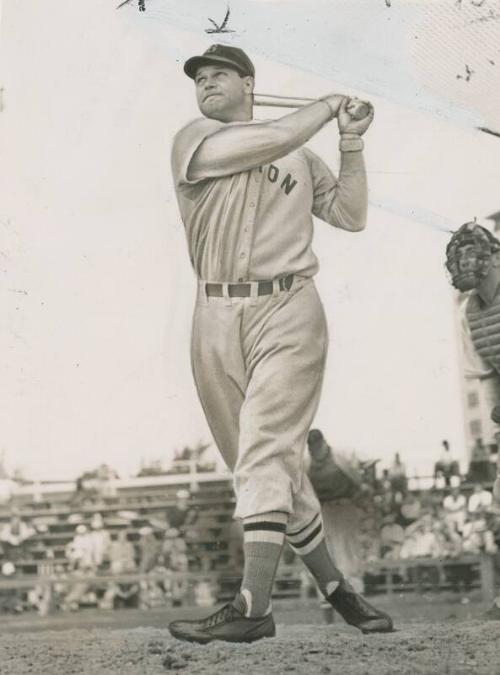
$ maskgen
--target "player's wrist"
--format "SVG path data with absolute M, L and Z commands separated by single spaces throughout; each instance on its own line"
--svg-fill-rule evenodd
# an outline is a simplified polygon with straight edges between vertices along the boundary
M 332 95 L 329 95 L 322 97 L 318 100 L 326 104 L 330 111 L 330 116 L 329 120 L 333 120 L 338 114 L 342 101 L 344 97 L 336 94 Z
M 345 133 L 341 133 L 339 144 L 339 150 L 342 152 L 358 152 L 364 150 L 364 142 L 362 138 L 357 134 Z

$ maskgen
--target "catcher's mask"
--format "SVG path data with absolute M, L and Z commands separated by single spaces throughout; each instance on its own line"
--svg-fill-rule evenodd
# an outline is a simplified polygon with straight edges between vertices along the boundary
M 446 249 L 446 266 L 451 278 L 451 282 L 454 287 L 463 292 L 476 288 L 487 275 L 490 267 L 491 256 L 500 250 L 500 241 L 493 236 L 487 229 L 474 222 L 463 224 L 453 235 Z

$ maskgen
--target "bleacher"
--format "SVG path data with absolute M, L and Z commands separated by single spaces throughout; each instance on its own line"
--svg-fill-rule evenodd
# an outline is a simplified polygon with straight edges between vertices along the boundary
M 99 495 L 96 484 L 87 481 L 84 494 L 78 494 L 75 482 L 27 484 L 19 488 L 12 503 L 0 507 L 0 527 L 10 519 L 14 507 L 23 521 L 32 523 L 37 529 L 36 534 L 23 543 L 23 556 L 15 560 L 15 575 L 0 577 L 0 593 L 53 583 L 58 574 L 67 570 L 70 565 L 65 555 L 67 544 L 73 540 L 78 523 L 89 525 L 96 512 L 102 515 L 106 529 L 111 532 L 126 528 L 128 538 L 137 548 L 140 529 L 146 525 L 152 526 L 160 539 L 163 535 L 166 512 L 176 504 L 176 493 L 181 489 L 189 489 L 191 496 L 190 507 L 197 511 L 196 537 L 186 540 L 189 567 L 188 572 L 170 574 L 170 578 L 180 577 L 192 585 L 206 579 L 217 586 L 217 600 L 224 600 L 232 597 L 239 584 L 241 571 L 235 567 L 230 555 L 229 531 L 234 507 L 234 497 L 231 477 L 225 473 L 202 471 L 170 474 L 109 481 L 109 495 Z M 401 561 L 382 561 L 372 564 L 365 576 L 367 594 L 412 592 L 421 593 L 427 588 L 434 591 L 457 589 L 457 580 L 467 580 L 467 589 L 480 589 L 485 599 L 493 597 L 495 581 L 492 556 L 483 555 L 441 560 L 418 559 Z M 274 596 L 279 598 L 302 597 L 301 561 L 290 562 L 282 560 L 277 574 Z M 100 574 L 85 578 L 99 589 L 112 580 L 125 583 L 163 577 L 156 572 L 144 574 L 137 572 L 112 577 L 105 569 Z
M 153 522 L 159 517 L 165 517 L 167 510 L 175 505 L 177 490 L 190 488 L 192 497 L 191 507 L 197 511 L 197 541 L 187 541 L 189 559 L 194 560 L 200 552 L 210 559 L 210 569 L 215 570 L 228 565 L 226 528 L 233 518 L 234 498 L 231 479 L 225 474 L 211 473 L 165 475 L 111 481 L 115 497 L 87 499 L 80 503 L 75 503 L 75 483 L 66 483 L 37 485 L 36 502 L 33 486 L 26 485 L 19 489 L 13 502 L 7 507 L 0 507 L 0 526 L 9 520 L 13 508 L 17 509 L 22 519 L 31 522 L 39 531 L 24 544 L 25 557 L 15 562 L 18 576 L 32 576 L 38 574 L 38 567 L 48 559 L 67 568 L 68 562 L 65 557 L 66 546 L 73 538 L 78 524 L 90 525 L 93 514 L 100 513 L 103 517 L 106 528 L 111 532 L 127 527 L 128 537 L 134 544 L 138 541 L 140 528 Z M 90 482 L 85 486 L 91 495 L 94 485 Z

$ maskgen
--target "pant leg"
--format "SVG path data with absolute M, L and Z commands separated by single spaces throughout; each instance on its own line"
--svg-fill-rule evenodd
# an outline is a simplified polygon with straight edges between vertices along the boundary
M 191 342 L 191 363 L 197 391 L 209 426 L 217 446 L 228 467 L 233 471 L 237 460 L 239 436 L 239 417 L 246 387 L 245 366 L 241 350 L 240 329 L 242 310 L 241 303 L 226 301 L 221 298 L 207 298 L 199 291 L 194 313 Z
M 298 280 L 288 293 L 282 293 L 254 306 L 246 304 L 243 319 L 243 352 L 247 369 L 247 388 L 240 415 L 240 431 L 238 459 L 235 469 L 235 485 L 238 498 L 236 514 L 241 517 L 272 511 L 284 511 L 290 514 L 288 531 L 296 531 L 310 522 L 320 510 L 318 501 L 305 471 L 305 456 L 306 438 L 318 406 L 326 358 L 328 339 L 324 311 L 312 280 Z
M 241 518 L 274 510 L 290 513 L 289 530 L 296 531 L 309 523 L 321 509 L 304 467 L 306 437 L 317 409 L 322 382 L 328 341 L 324 312 L 312 280 L 298 280 L 289 292 L 281 292 L 275 296 L 239 299 L 207 298 L 199 291 L 194 315 L 191 347 L 192 367 L 198 393 L 209 425 L 219 450 L 229 468 L 233 470 L 237 505 L 235 515 Z

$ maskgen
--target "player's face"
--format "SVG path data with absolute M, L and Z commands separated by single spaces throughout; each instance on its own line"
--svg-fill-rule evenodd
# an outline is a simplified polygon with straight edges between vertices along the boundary
M 207 65 L 199 68 L 195 77 L 196 96 L 200 110 L 206 117 L 226 122 L 241 120 L 247 120 L 251 118 L 252 102 L 251 96 L 253 88 L 253 77 L 241 77 L 235 69 L 212 65 Z
M 459 290 L 463 292 L 471 290 L 477 287 L 485 275 L 485 261 L 480 259 L 475 244 L 466 244 L 456 249 L 453 256 L 447 259 L 447 266 L 452 278 L 452 284 Z

